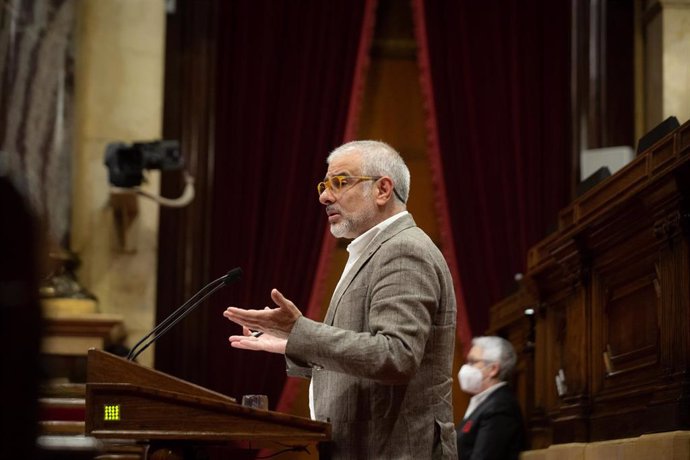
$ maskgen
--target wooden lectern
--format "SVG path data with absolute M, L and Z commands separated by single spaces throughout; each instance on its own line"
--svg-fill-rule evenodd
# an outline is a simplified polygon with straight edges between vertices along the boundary
M 276 412 L 245 407 L 239 404 L 232 398 L 99 350 L 91 349 L 88 354 L 88 363 L 86 391 L 86 434 L 103 439 L 125 439 L 147 444 L 165 445 L 169 443 L 176 445 L 221 445 L 237 449 L 273 448 L 281 450 L 288 446 L 324 443 L 330 440 L 331 429 L 330 424 Z

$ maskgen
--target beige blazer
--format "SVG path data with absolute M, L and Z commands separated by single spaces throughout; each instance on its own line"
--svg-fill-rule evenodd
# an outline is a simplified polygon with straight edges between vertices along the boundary
M 452 415 L 452 365 L 456 324 L 456 305 L 452 281 L 448 267 L 438 248 L 408 215 L 397 220 L 375 237 L 335 292 L 323 323 L 302 317 L 296 323 L 288 339 L 286 353 L 289 375 L 312 377 L 316 419 L 331 422 L 333 430 L 333 459 L 408 459 L 457 458 L 456 439 Z

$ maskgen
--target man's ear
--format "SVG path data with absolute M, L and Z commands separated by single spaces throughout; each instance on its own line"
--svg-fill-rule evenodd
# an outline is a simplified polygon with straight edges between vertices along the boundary
M 490 368 L 489 373 L 489 377 L 493 379 L 497 379 L 500 372 L 500 365 L 497 363 L 493 363 L 489 364 Z
M 385 205 L 386 203 L 394 198 L 393 194 L 394 186 L 392 179 L 386 176 L 384 176 L 377 181 L 377 196 L 376 201 L 378 205 Z

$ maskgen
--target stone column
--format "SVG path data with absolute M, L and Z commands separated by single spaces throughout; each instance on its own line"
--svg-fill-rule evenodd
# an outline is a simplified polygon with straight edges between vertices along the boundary
M 101 312 L 123 315 L 130 346 L 153 326 L 155 314 L 155 296 L 157 265 L 158 205 L 148 199 L 132 197 L 128 204 L 129 216 L 126 231 L 127 241 L 123 243 L 118 237 L 119 228 L 110 195 L 107 170 L 103 163 L 106 144 L 117 141 L 127 143 L 160 139 L 162 127 L 164 48 L 165 36 L 165 0 L 81 0 L 79 4 L 76 40 L 75 125 L 75 161 L 71 247 L 84 261 L 79 273 L 81 282 L 97 295 Z M 149 183 L 143 187 L 151 193 L 158 194 L 159 178 L 153 174 Z M 139 357 L 141 364 L 152 365 L 153 354 L 149 350 Z
M 690 0 L 655 0 L 646 2 L 643 20 L 644 44 L 644 128 L 646 132 L 668 117 L 676 116 L 681 124 L 690 118 Z

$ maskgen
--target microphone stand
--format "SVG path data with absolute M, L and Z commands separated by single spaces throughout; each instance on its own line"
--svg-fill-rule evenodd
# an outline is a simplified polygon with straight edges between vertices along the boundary
M 159 338 L 195 309 L 201 303 L 212 294 L 221 288 L 240 278 L 242 274 L 242 268 L 236 267 L 221 277 L 211 282 L 202 288 L 187 301 L 136 343 L 129 352 L 126 359 L 132 361 Z M 149 341 L 145 341 L 150 337 Z

